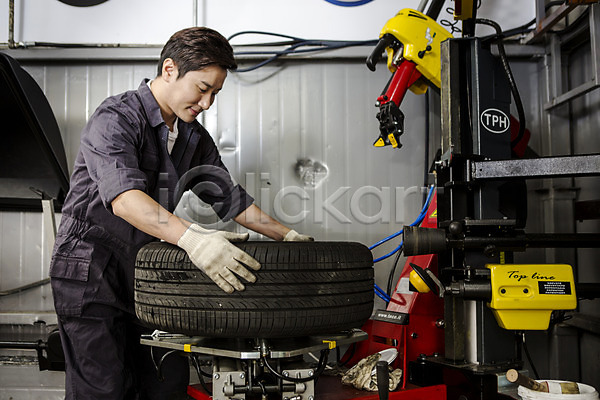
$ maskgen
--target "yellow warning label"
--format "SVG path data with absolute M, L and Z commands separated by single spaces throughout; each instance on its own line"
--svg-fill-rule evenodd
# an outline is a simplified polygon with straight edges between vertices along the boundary
M 191 352 L 191 346 L 193 345 L 189 344 L 184 344 L 184 352 Z
M 398 144 L 392 132 L 388 136 L 390 142 L 394 148 L 398 147 Z
M 436 219 L 437 215 L 437 210 L 436 208 L 430 216 L 430 218 L 434 218 L 435 217 Z
M 385 143 L 381 137 L 373 144 L 373 146 L 378 147 L 384 147 L 385 145 Z

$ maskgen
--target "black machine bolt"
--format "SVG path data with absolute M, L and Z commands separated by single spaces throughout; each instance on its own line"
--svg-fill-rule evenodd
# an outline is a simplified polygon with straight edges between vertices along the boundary
M 449 225 L 449 227 L 448 228 L 450 233 L 454 235 L 458 235 L 462 233 L 463 231 L 463 226 L 460 222 L 456 221 L 452 221 Z
M 432 48 L 429 44 L 425 49 L 418 52 L 418 56 L 419 58 L 423 58 L 426 53 L 427 52 L 432 50 Z

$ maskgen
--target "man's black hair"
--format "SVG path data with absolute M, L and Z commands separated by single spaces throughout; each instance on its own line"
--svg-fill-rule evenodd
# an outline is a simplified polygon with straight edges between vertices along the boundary
M 162 75 L 162 67 L 164 62 L 167 58 L 171 58 L 174 62 L 178 69 L 178 79 L 184 76 L 187 72 L 191 71 L 200 70 L 211 65 L 217 65 L 226 70 L 235 70 L 237 66 L 233 53 L 233 50 L 227 39 L 215 30 L 205 27 L 193 27 L 181 30 L 173 34 L 162 49 L 158 69 L 157 76 Z

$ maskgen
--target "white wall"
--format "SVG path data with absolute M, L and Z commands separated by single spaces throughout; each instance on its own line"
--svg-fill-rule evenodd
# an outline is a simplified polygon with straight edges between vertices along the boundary
M 147 44 L 162 45 L 176 30 L 195 25 L 206 25 L 218 30 L 227 37 L 234 33 L 245 30 L 270 31 L 304 38 L 340 40 L 361 40 L 376 39 L 384 23 L 401 8 L 417 8 L 420 0 L 374 0 L 362 6 L 354 7 L 341 7 L 322 0 L 111 0 L 96 6 L 83 8 L 70 6 L 55 0 L 15 0 L 15 41 L 23 42 L 96 43 Z M 483 0 L 478 16 L 495 19 L 506 29 L 512 28 L 532 19 L 534 15 L 534 1 L 523 2 L 511 0 Z M 0 0 L 0 43 L 8 42 L 8 10 L 9 0 Z M 234 39 L 235 44 L 262 41 L 268 38 L 251 36 Z M 445 9 L 453 6 L 453 2 L 448 0 L 438 19 L 452 19 Z M 482 27 L 480 32 L 487 32 L 488 28 Z

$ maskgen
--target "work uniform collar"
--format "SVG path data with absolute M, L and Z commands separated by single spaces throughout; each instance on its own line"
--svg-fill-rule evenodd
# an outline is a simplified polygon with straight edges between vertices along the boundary
M 150 79 L 143 79 L 138 89 L 140 99 L 149 121 L 150 125 L 154 128 L 158 127 L 161 124 L 165 123 L 164 119 L 163 119 L 159 105 L 147 84 Z
M 161 142 L 160 147 L 166 153 L 166 158 L 170 158 L 174 166 L 180 175 L 187 171 L 186 166 L 190 164 L 193 152 L 186 152 L 186 148 L 195 148 L 200 140 L 200 134 L 194 134 L 194 127 L 198 126 L 198 122 L 186 123 L 177 118 L 176 122 L 178 125 L 179 134 L 170 155 L 167 153 L 168 128 L 163 118 L 158 104 L 147 83 L 150 79 L 144 79 L 141 83 L 138 89 L 140 99 L 147 116 L 149 124 L 154 128 L 158 128 L 158 137 Z

